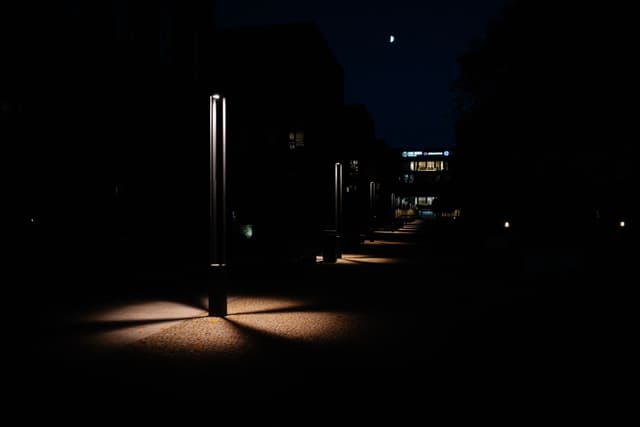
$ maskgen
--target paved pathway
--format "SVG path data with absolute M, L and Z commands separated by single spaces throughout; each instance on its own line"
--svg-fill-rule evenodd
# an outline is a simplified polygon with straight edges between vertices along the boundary
M 532 285 L 512 280 L 469 279 L 470 273 L 457 274 L 462 266 L 438 253 L 427 228 L 417 222 L 394 232 L 378 232 L 373 242 L 366 241 L 356 252 L 345 252 L 337 264 L 318 263 L 308 269 L 280 274 L 239 274 L 228 300 L 227 318 L 207 318 L 206 295 L 194 287 L 191 294 L 165 292 L 105 303 L 49 318 L 46 313 L 31 324 L 21 360 L 27 368 L 15 386 L 19 393 L 30 394 L 34 388 L 58 396 L 85 397 L 96 394 L 103 398 L 140 399 L 237 400 L 282 400 L 314 402 L 321 398 L 348 400 L 356 395 L 377 402 L 412 402 L 418 405 L 461 394 L 472 400 L 491 395 L 489 389 L 498 389 L 501 400 L 520 395 L 535 396 L 539 390 L 554 396 L 563 385 L 583 394 L 602 379 L 599 371 L 586 378 L 582 374 L 588 362 L 572 360 L 577 351 L 569 351 L 580 336 L 580 319 L 566 319 Z

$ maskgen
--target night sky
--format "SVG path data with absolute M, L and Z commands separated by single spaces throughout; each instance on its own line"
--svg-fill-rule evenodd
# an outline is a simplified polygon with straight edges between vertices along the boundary
M 451 82 L 457 75 L 456 59 L 474 40 L 482 37 L 490 20 L 497 16 L 508 0 L 392 0 L 386 1 L 370 0 L 217 0 L 218 24 L 220 28 L 284 23 L 302 21 L 315 21 L 344 69 L 345 81 L 345 102 L 366 104 L 375 121 L 377 137 L 383 138 L 390 147 L 439 148 L 454 146 Z M 389 43 L 390 34 L 395 37 L 395 43 Z

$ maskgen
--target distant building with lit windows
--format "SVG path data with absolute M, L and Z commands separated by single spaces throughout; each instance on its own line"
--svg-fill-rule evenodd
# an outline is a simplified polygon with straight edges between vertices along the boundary
M 460 212 L 455 203 L 454 190 L 455 155 L 452 149 L 429 150 L 403 149 L 396 151 L 395 181 L 393 186 L 395 217 L 418 217 L 434 219 L 443 218 L 455 218 L 459 216 Z

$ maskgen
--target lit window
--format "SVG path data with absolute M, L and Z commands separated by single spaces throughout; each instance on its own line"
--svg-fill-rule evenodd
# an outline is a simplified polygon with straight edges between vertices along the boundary
M 447 170 L 448 165 L 444 161 L 440 160 L 430 160 L 426 161 L 414 161 L 410 162 L 410 171 L 427 172 L 431 172 L 442 171 Z
M 357 160 L 350 160 L 349 162 L 350 174 L 356 176 L 354 175 L 358 175 L 359 171 L 359 161 Z
M 423 172 L 428 171 L 436 170 L 434 164 L 433 166 L 434 161 L 414 161 L 410 162 L 410 169 L 413 171 Z
M 290 131 L 289 134 L 289 149 L 292 150 L 298 149 L 304 147 L 304 133 L 303 131 L 299 131 L 295 130 L 297 131 Z
M 428 206 L 432 206 L 435 199 L 435 197 L 433 196 L 422 196 L 417 198 L 417 204 L 419 205 Z

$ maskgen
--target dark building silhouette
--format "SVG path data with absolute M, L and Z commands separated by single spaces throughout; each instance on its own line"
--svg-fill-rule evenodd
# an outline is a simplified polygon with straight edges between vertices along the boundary
M 383 142 L 375 137 L 375 126 L 372 118 L 365 105 L 349 105 L 344 108 L 342 127 L 340 134 L 341 145 L 336 154 L 338 161 L 342 163 L 344 170 L 343 217 L 342 241 L 345 248 L 359 244 L 364 237 L 376 223 L 375 199 L 379 198 L 379 192 L 381 181 L 379 174 L 379 163 L 381 151 L 384 147 Z
M 343 210 L 348 240 L 355 242 L 388 211 L 370 200 L 369 182 L 376 182 L 375 200 L 382 200 L 384 144 L 375 138 L 372 119 L 362 106 L 343 107 L 343 71 L 315 24 L 307 23 L 214 31 L 214 2 L 182 2 L 170 0 L 156 2 L 112 1 L 85 2 L 68 0 L 31 11 L 26 5 L 12 7 L 11 13 L 3 16 L 7 64 L 1 94 L 3 136 L 19 166 L 12 191 L 22 234 L 22 260 L 39 265 L 35 272 L 68 277 L 67 283 L 79 283 L 88 271 L 107 279 L 112 274 L 150 270 L 199 270 L 207 265 L 209 230 L 209 194 L 208 97 L 215 92 L 225 96 L 228 109 L 229 197 L 234 235 L 232 257 L 235 262 L 314 260 L 323 245 L 324 230 L 335 229 L 334 168 L 337 161 L 344 166 Z
M 277 261 L 314 260 L 320 244 L 321 230 L 333 227 L 333 196 L 335 151 L 340 141 L 339 129 L 343 104 L 343 71 L 315 24 L 300 23 L 267 27 L 230 29 L 221 33 L 217 54 L 221 79 L 228 106 L 228 126 L 230 186 L 229 195 L 236 231 L 251 229 L 251 238 L 242 237 L 242 233 L 235 233 L 235 263 L 252 260 Z
M 122 0 L 89 2 L 68 0 L 59 2 L 11 5 L 3 20 L 4 71 L 1 96 L 3 121 L 12 123 L 2 136 L 19 165 L 13 189 L 19 208 L 18 217 L 24 228 L 24 257 L 35 267 L 40 265 L 69 274 L 87 270 L 104 273 L 129 264 L 144 268 L 207 262 L 208 96 L 214 86 L 213 66 L 214 2 L 173 1 L 143 2 Z
M 374 181 L 375 171 L 374 155 L 375 133 L 374 123 L 365 105 L 350 105 L 345 107 L 341 135 L 343 141 L 339 155 L 339 159 L 344 168 L 343 218 L 342 241 L 345 248 L 358 244 L 362 236 L 367 233 L 372 224 L 374 214 L 370 207 L 370 184 Z

